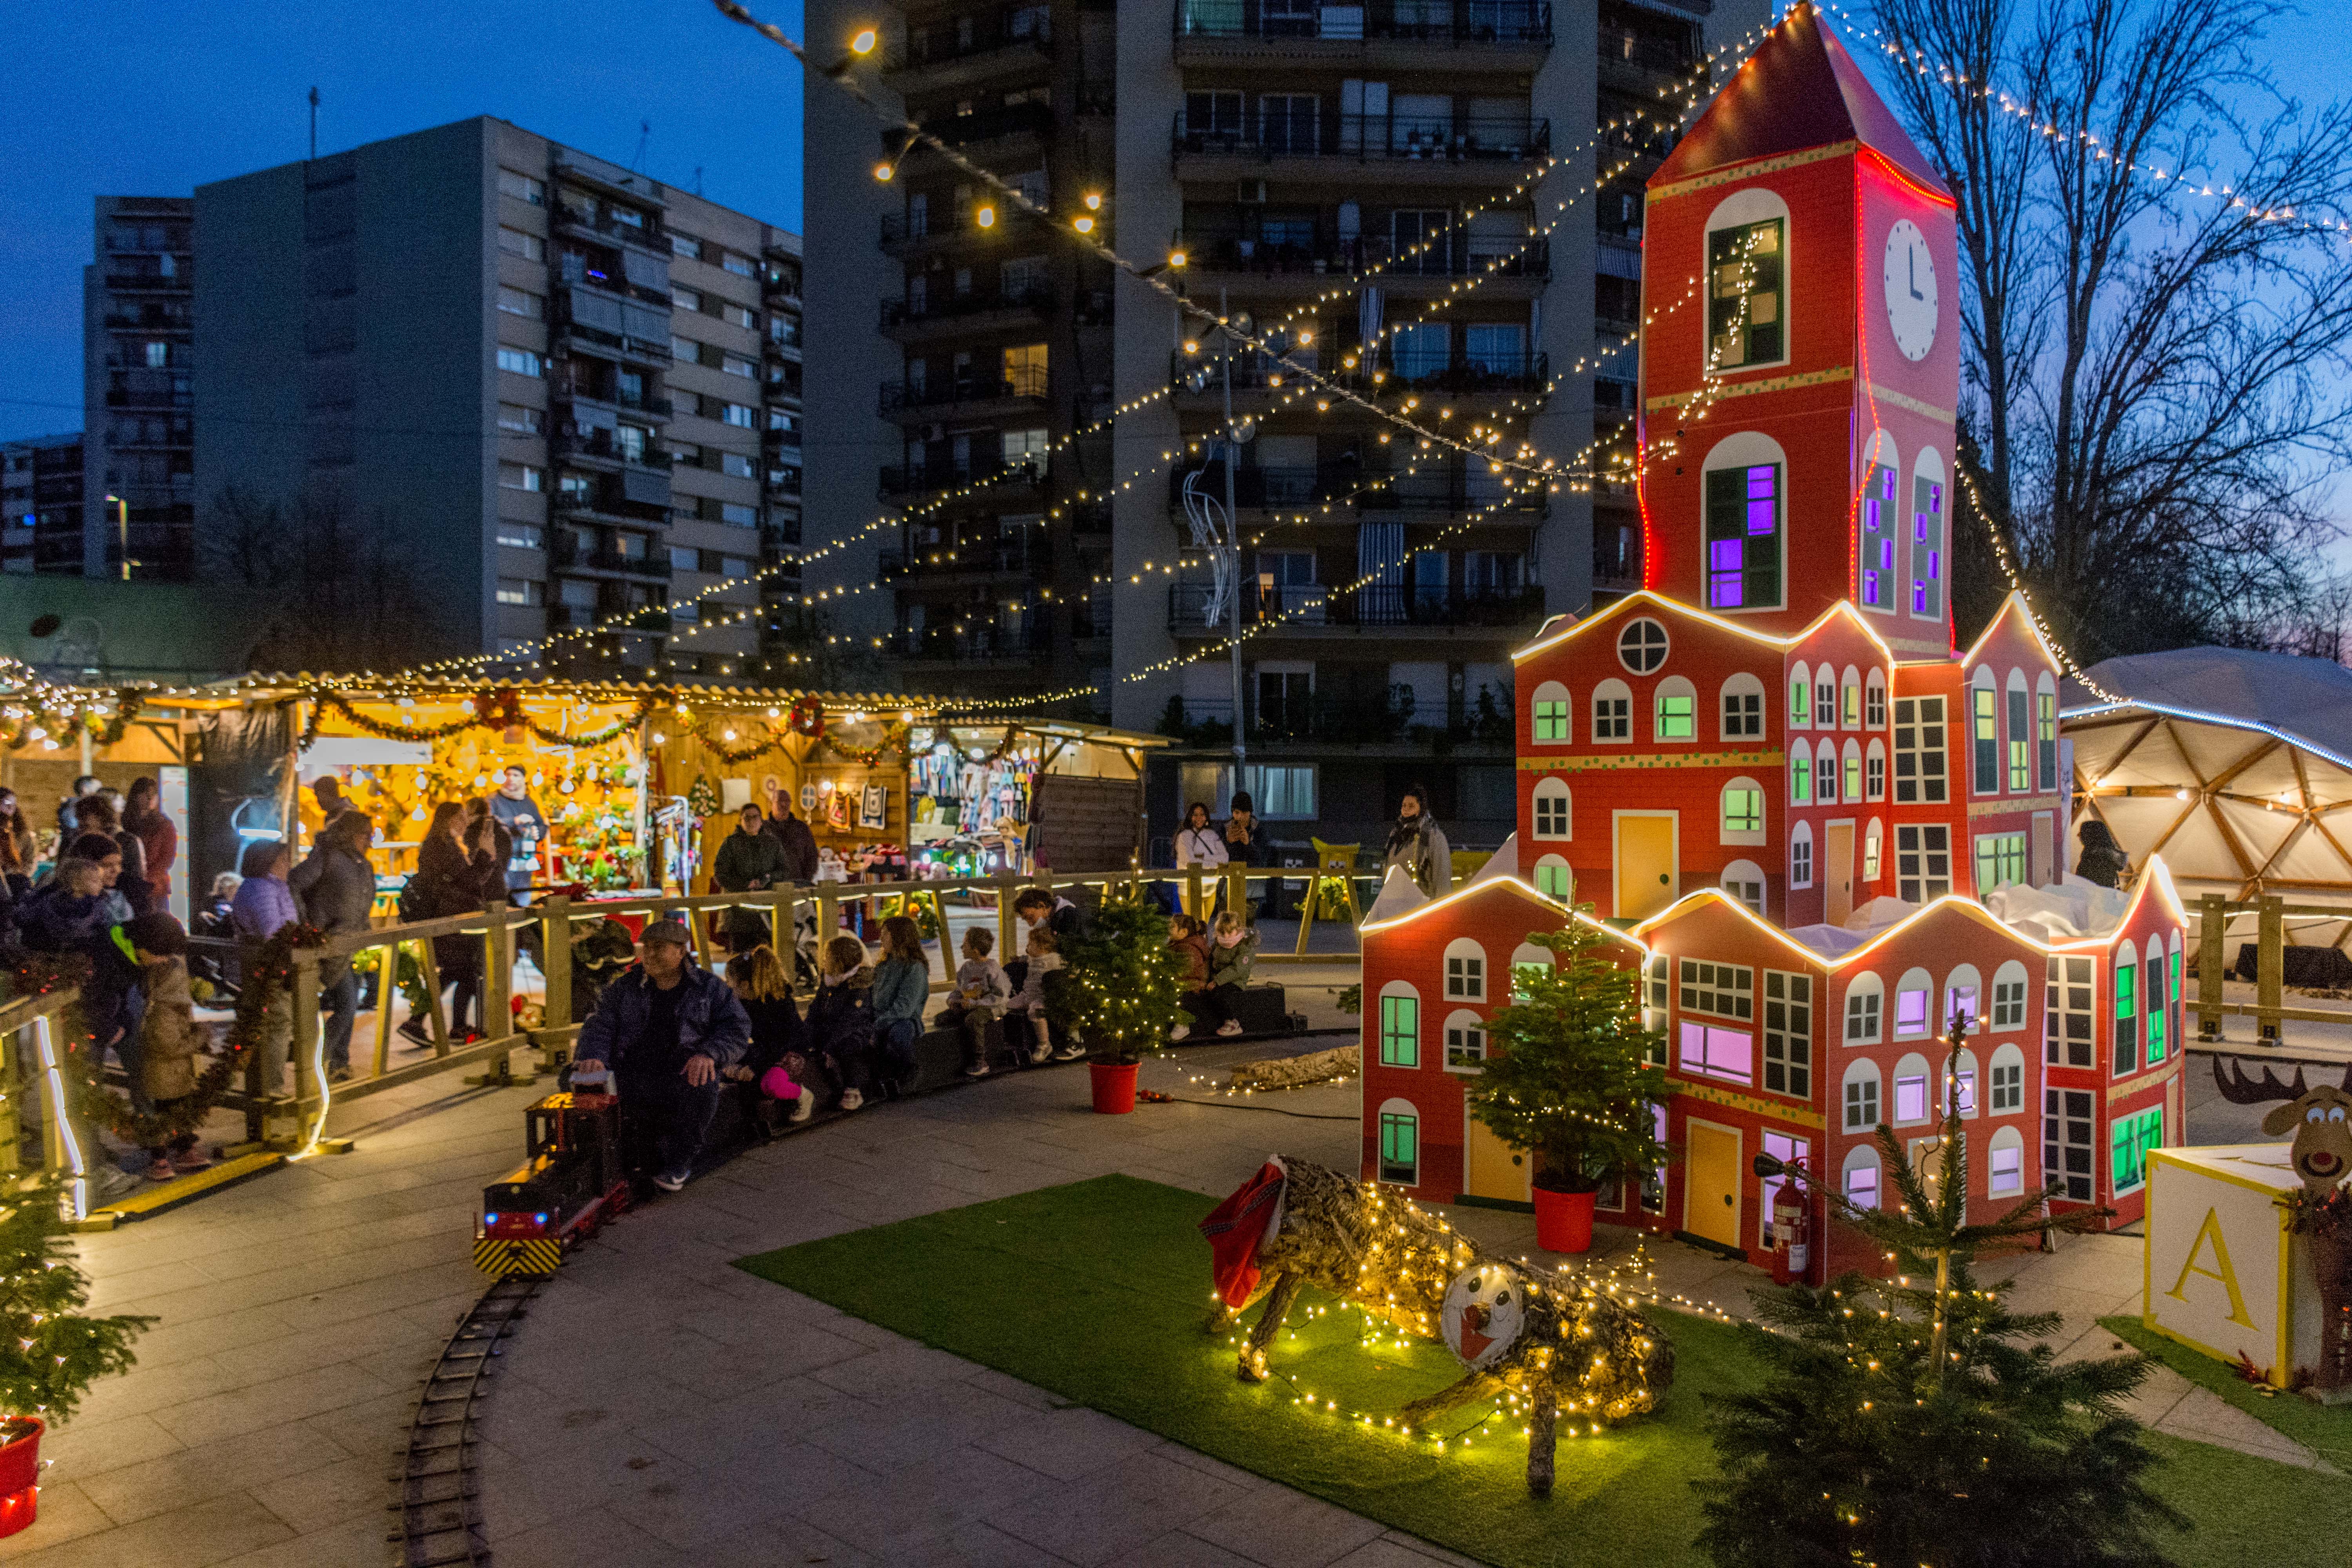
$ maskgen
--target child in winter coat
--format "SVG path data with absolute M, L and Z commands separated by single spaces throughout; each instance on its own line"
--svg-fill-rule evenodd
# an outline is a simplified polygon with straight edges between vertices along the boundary
M 845 933 L 835 937 L 822 949 L 822 980 L 806 1015 L 806 1032 L 813 1049 L 822 1054 L 843 1085 L 838 1107 L 845 1111 L 857 1110 L 877 1083 L 870 977 L 865 970 L 866 950 L 856 938 Z
M 881 930 L 883 958 L 874 968 L 872 988 L 876 1050 L 882 1071 L 891 1087 L 901 1093 L 912 1088 L 917 1077 L 916 1042 L 921 1030 L 922 1013 L 929 997 L 929 968 L 922 945 L 919 928 L 912 918 L 899 914 L 884 920 Z
M 1220 914 L 1208 947 L 1207 984 L 1187 1001 L 1203 1025 L 1214 1023 L 1219 1037 L 1241 1035 L 1244 1028 L 1236 1015 L 1239 994 L 1251 976 L 1259 939 L 1237 911 L 1229 910 Z
M 1026 967 L 1022 986 L 1005 1009 L 1005 1027 L 1009 1033 L 1024 1023 L 1034 1037 L 1027 1058 L 1033 1065 L 1044 1063 L 1055 1055 L 1050 1040 L 1045 993 L 1048 976 L 1063 968 L 1058 939 L 1051 929 L 1042 921 L 1029 930 Z M 1063 1047 L 1065 1059 L 1074 1058 L 1080 1051 L 1073 1045 Z
M 1170 918 L 1170 948 L 1180 967 L 1180 984 L 1188 1006 L 1208 984 L 1209 962 L 1205 923 L 1192 915 L 1180 913 Z M 1180 1021 L 1171 1029 L 1171 1041 L 1182 1041 L 1190 1036 L 1190 1025 Z
M 994 943 L 994 932 L 977 925 L 967 930 L 962 944 L 963 963 L 957 971 L 955 988 L 938 1021 L 942 1026 L 961 1028 L 966 1040 L 964 1077 L 983 1077 L 991 1070 L 985 1055 L 988 1023 L 996 1018 L 1012 993 L 1003 967 L 991 956 Z
M 751 1019 L 751 1047 L 745 1058 L 721 1073 L 730 1080 L 756 1084 L 761 1096 L 759 1120 L 763 1131 L 771 1131 L 778 1105 L 789 1105 L 788 1121 L 804 1122 L 813 1114 L 817 1094 L 810 1085 L 803 1025 L 791 993 L 789 975 L 772 947 L 762 942 L 732 957 L 725 975 Z
M 137 1050 L 144 1091 L 157 1113 L 166 1113 L 195 1090 L 200 1033 L 193 1019 L 193 1003 L 184 958 L 188 949 L 186 935 L 174 917 L 158 910 L 134 919 L 123 932 L 133 947 L 146 996 Z M 159 1182 L 210 1167 L 211 1162 L 197 1149 L 198 1135 L 192 1131 L 180 1133 L 166 1144 L 149 1147 L 148 1179 Z

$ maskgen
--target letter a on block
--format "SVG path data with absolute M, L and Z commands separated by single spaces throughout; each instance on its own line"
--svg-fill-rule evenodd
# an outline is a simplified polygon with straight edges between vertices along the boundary
M 2189 1277 L 2193 1274 L 2218 1280 L 2227 1289 L 2231 1309 L 2227 1321 L 2252 1329 L 2256 1327 L 2247 1312 L 2216 1209 L 2210 1207 L 2195 1237 L 2176 1283 L 2167 1295 L 2185 1301 L 2184 1289 Z M 2200 1268 L 2199 1259 L 2210 1238 L 2217 1268 Z

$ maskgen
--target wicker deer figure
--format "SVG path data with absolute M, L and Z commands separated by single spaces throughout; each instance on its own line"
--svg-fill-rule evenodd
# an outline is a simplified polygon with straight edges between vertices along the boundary
M 1220 1303 L 1204 1326 L 1211 1332 L 1229 1331 L 1252 1301 L 1265 1303 L 1240 1353 L 1237 1373 L 1244 1382 L 1265 1379 L 1267 1350 L 1305 1284 L 1313 1283 L 1412 1335 L 1443 1340 L 1466 1369 L 1460 1381 L 1401 1408 L 1397 1415 L 1408 1430 L 1471 1401 L 1499 1399 L 1523 1415 L 1531 1436 L 1526 1475 L 1531 1493 L 1547 1495 L 1553 1486 L 1558 1422 L 1611 1424 L 1651 1410 L 1672 1382 L 1675 1354 L 1669 1339 L 1642 1316 L 1630 1294 L 1600 1275 L 1549 1274 L 1487 1256 L 1442 1220 L 1408 1201 L 1318 1164 L 1276 1156 L 1202 1224 L 1215 1254 Z
M 2220 1093 L 2236 1104 L 2283 1101 L 2263 1120 L 2263 1131 L 2272 1138 L 2293 1132 L 2289 1160 L 2305 1189 L 2294 1207 L 2292 1227 L 2305 1237 L 2321 1302 L 2321 1355 L 2313 1379 L 2316 1389 L 2326 1392 L 2352 1387 L 2352 1196 L 2341 1185 L 2352 1168 L 2352 1067 L 2340 1084 L 2308 1088 L 2300 1066 L 2292 1083 L 2282 1083 L 2267 1063 L 2259 1081 L 2249 1079 L 2234 1060 L 2226 1072 L 2218 1056 L 2213 1068 Z

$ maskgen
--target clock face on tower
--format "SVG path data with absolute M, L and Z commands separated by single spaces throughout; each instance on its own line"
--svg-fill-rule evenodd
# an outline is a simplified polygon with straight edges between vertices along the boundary
M 1889 231 L 1885 254 L 1884 285 L 1889 322 L 1897 345 L 1908 361 L 1920 361 L 1930 351 L 1936 337 L 1938 311 L 1936 278 L 1927 237 L 1917 226 L 1906 219 L 1897 221 Z

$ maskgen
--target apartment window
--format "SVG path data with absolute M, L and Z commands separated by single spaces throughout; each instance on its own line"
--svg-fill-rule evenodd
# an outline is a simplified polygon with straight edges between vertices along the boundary
M 1185 124 L 1187 133 L 1193 136 L 1209 135 L 1238 138 L 1243 129 L 1243 94 L 1237 90 L 1196 91 L 1186 94 Z
M 1484 952 L 1474 941 L 1461 941 L 1450 945 L 1444 956 L 1445 994 L 1449 999 L 1483 1000 L 1486 994 L 1484 977 Z
M 1882 874 L 1883 839 L 1881 824 L 1874 817 L 1869 824 L 1865 833 L 1863 854 L 1863 877 L 1865 881 L 1876 882 Z M 1873 758 L 1873 766 L 1878 766 L 1877 759 Z M 1874 792 L 1872 798 L 1876 799 L 1877 795 Z
M 531 377 L 540 377 L 542 374 L 542 361 L 538 354 L 530 351 L 502 346 L 498 349 L 497 359 L 498 367 L 502 371 Z
M 683 310 L 699 312 L 703 308 L 704 297 L 700 290 L 673 284 L 671 290 L 672 303 L 675 308 Z
M 758 370 L 756 362 L 732 354 L 726 354 L 721 357 L 719 367 L 723 373 L 751 379 L 757 379 Z
M 1883 999 L 1883 983 L 1874 975 L 1865 974 L 1850 983 L 1846 995 L 1844 1042 L 1850 1046 L 1874 1044 L 1880 1040 Z
M 671 342 L 671 352 L 674 359 L 681 363 L 690 364 L 698 363 L 700 346 L 692 340 L 673 334 Z
M 544 549 L 542 529 L 536 524 L 500 519 L 496 525 L 496 541 L 502 546 L 533 550 Z
M 541 180 L 502 167 L 499 170 L 499 188 L 501 193 L 536 206 L 545 206 L 545 188 Z
M 1906 975 L 1897 987 L 1895 1009 L 1895 1036 L 1897 1039 L 1922 1037 L 1931 1033 L 1930 1013 L 1933 987 L 1924 972 L 1914 972 Z
M 2095 1055 L 2094 959 L 2054 955 L 2048 959 L 2045 1000 L 2045 1063 L 2076 1068 L 2092 1068 Z
M 1973 790 L 1979 794 L 1998 793 L 2000 787 L 1999 763 L 1998 695 L 1990 684 L 1990 671 L 1979 671 L 1982 679 L 1971 688 L 1973 758 Z
M 597 485 L 593 476 L 579 473 L 562 472 L 558 475 L 558 494 L 562 505 L 584 510 L 594 510 L 597 500 Z
M 1994 1196 L 2014 1196 L 2021 1194 L 2023 1185 L 2022 1164 L 2022 1142 L 2018 1139 L 2014 1129 L 2008 1129 L 1997 1134 L 1988 1152 L 1988 1192 Z
M 1814 686 L 1813 722 L 1821 728 L 1834 728 L 1838 719 L 1838 689 L 1834 679 L 1825 666 Z
M 1811 711 L 1810 681 L 1803 666 L 1800 665 L 1790 677 L 1790 684 L 1789 723 L 1793 728 L 1801 728 L 1809 723 Z
M 1862 800 L 1864 786 L 1864 760 L 1859 752 L 1849 750 L 1843 762 L 1844 784 L 1844 798 L 1850 803 Z
M 1916 617 L 1939 618 L 1943 616 L 1943 598 L 1940 576 L 1943 533 L 1942 520 L 1943 484 L 1922 474 L 1915 476 L 1915 510 L 1913 518 L 1911 613 Z M 1923 460 L 1933 458 L 1931 454 L 1923 454 Z
M 2151 1067 L 2165 1060 L 2168 1047 L 2167 1036 L 2168 1008 L 2165 992 L 2165 972 L 2162 955 L 2151 940 L 2149 955 L 2145 970 L 2145 993 L 2142 1006 L 2146 1021 L 2146 1063 Z
M 1381 1042 L 1381 1061 L 1383 1066 L 1408 1068 L 1418 1067 L 1418 996 L 1408 993 L 1382 995 L 1380 1000 Z
M 1538 699 L 1532 706 L 1533 739 L 1539 743 L 1566 743 L 1570 738 L 1569 703 L 1565 697 Z
M 757 409 L 748 405 L 723 402 L 719 406 L 720 420 L 725 424 L 741 428 L 750 429 L 756 427 Z
M 2055 1177 L 2063 1183 L 2061 1196 L 2070 1201 L 2088 1203 L 2094 1200 L 2093 1169 L 2095 1117 L 2093 1094 L 2087 1090 L 2045 1089 L 2043 1173 L 2046 1179 Z
M 498 420 L 500 430 L 513 434 L 526 436 L 539 436 L 542 428 L 541 410 L 528 406 L 501 402 L 499 405 Z
M 2025 879 L 2026 834 L 1981 835 L 1975 841 L 1976 888 L 1979 897 L 1997 888 L 2022 883 Z
M 1002 372 L 1006 392 L 1012 396 L 1042 397 L 1047 395 L 1047 344 L 1038 343 L 1006 347 L 1002 353 Z
M 1947 800 L 1945 714 L 1944 698 L 1899 699 L 1895 705 L 1895 800 L 1899 803 L 1939 803 Z
M 1809 1100 L 1811 1089 L 1812 976 L 1769 970 L 1765 973 L 1764 1063 L 1763 1088 L 1769 1091 Z
M 531 320 L 541 320 L 544 314 L 544 300 L 542 296 L 527 290 L 502 285 L 498 289 L 497 306 L 499 310 Z
M 544 261 L 544 242 L 540 237 L 522 231 L 501 226 L 499 230 L 499 245 L 501 251 L 535 262 Z
M 723 503 L 719 510 L 719 521 L 727 525 L 740 527 L 757 527 L 759 522 L 758 509 L 754 506 L 733 503 Z
M 1592 737 L 1595 742 L 1625 741 L 1630 740 L 1630 694 L 1622 682 L 1612 681 L 1596 689 L 1593 700 Z
M 1572 837 L 1572 799 L 1567 785 L 1558 779 L 1546 779 L 1538 784 L 1532 797 L 1535 837 L 1540 839 L 1567 839 Z
M 1482 1068 L 1486 1056 L 1486 1032 L 1475 1015 L 1464 1013 L 1448 1021 L 1445 1040 L 1445 1067 L 1454 1070 L 1475 1070 Z
M 1809 824 L 1799 823 L 1790 844 L 1790 886 L 1795 889 L 1810 889 L 1813 884 L 1813 845 Z
M 2029 694 L 2021 685 L 2011 687 L 2006 694 L 2008 732 L 2009 789 L 2013 794 L 2030 794 L 2032 787 L 2032 737 Z
M 1893 610 L 1896 575 L 1895 556 L 1899 509 L 1896 500 L 1898 476 L 1894 467 L 1874 463 L 1868 468 L 1863 487 L 1861 558 L 1862 604 L 1877 610 Z
M 1801 745 L 1790 753 L 1789 767 L 1791 803 L 1797 805 L 1810 805 L 1812 799 L 1811 760 L 1810 755 Z
M 542 492 L 545 488 L 545 469 L 535 466 L 523 464 L 501 462 L 499 466 L 499 484 L 503 488 L 536 493 Z
M 1874 1210 L 1880 1206 L 1880 1170 L 1876 1152 L 1866 1147 L 1854 1150 L 1849 1157 L 1850 1162 L 1843 1173 L 1843 1195 L 1856 1209 Z
M 1951 892 L 1949 839 L 1949 827 L 1946 825 L 1906 825 L 1896 827 L 1896 865 L 1897 896 L 1907 902 L 1922 903 L 1947 896 Z
M 1916 1072 L 1897 1075 L 1894 1081 L 1894 1121 L 1896 1125 L 1916 1124 L 1929 1120 L 1928 1079 L 1927 1074 Z
M 1883 729 L 1886 723 L 1886 694 L 1884 686 L 1880 684 L 1878 671 L 1873 670 L 1865 687 L 1865 709 L 1864 724 L 1867 729 Z
M 703 258 L 703 246 L 699 239 L 672 229 L 669 233 L 673 256 L 698 260 Z
M 1746 1083 L 1752 1078 L 1753 1037 L 1749 1031 L 1726 1028 L 1685 1019 L 1679 1026 L 1677 1068 L 1684 1073 Z
M 497 581 L 495 595 L 497 603 L 522 606 L 539 606 L 544 604 L 544 584 L 535 580 L 499 577 Z
M 1410 1110 L 1390 1110 L 1384 1108 L 1381 1113 L 1380 1180 L 1386 1182 L 1409 1185 L 1417 1184 L 1417 1114 Z
M 2025 1021 L 2028 981 L 2021 974 L 2012 979 L 1997 975 L 1993 989 L 1991 1028 L 1997 1033 L 2022 1028 Z
M 1730 226 L 1708 234 L 1708 334 L 1710 357 L 1717 370 L 1775 363 L 1785 358 L 1782 220 L 1775 217 L 1759 223 Z
M 1678 962 L 1682 1009 L 1747 1020 L 1754 1016 L 1753 971 L 1744 966 L 1683 959 Z
M 742 329 L 757 331 L 756 312 L 748 308 L 730 303 L 722 303 L 718 310 L 721 320 Z
M 1874 739 L 1871 742 L 1871 749 L 1865 759 L 1865 780 L 1866 798 L 1871 801 L 1883 800 L 1885 793 L 1885 759 L 1880 749 L 1880 742 Z
M 1761 739 L 1764 733 L 1763 706 L 1764 692 L 1760 683 L 1752 682 L 1752 678 L 1735 678 L 1735 682 L 1727 684 L 1722 695 L 1722 732 L 1724 740 Z M 1744 679 L 1748 684 L 1738 684 Z
M 1696 738 L 1695 695 L 1687 690 L 1669 690 L 1662 689 L 1655 697 L 1655 737 L 1659 742 L 1692 740 Z
M 1716 609 L 1769 608 L 1780 602 L 1780 469 L 1778 463 L 1713 469 L 1706 474 L 1706 552 L 1707 605 Z
M 731 252 L 725 252 L 720 264 L 728 273 L 745 278 L 756 277 L 756 268 L 749 258 Z
M 756 477 L 756 465 L 749 455 L 732 452 L 723 452 L 719 454 L 720 459 L 720 471 L 731 477 L 748 479 Z
M 2017 1112 L 2022 1110 L 2023 1060 L 2005 1061 L 1997 1057 L 1991 1068 L 1990 1081 L 1990 1112 L 1996 1116 Z
M 1844 1128 L 1850 1131 L 1868 1131 L 1880 1122 L 1880 1081 L 1876 1068 L 1864 1061 L 1850 1071 L 1844 1084 Z
M 723 577 L 738 579 L 749 577 L 752 569 L 751 561 L 745 557 L 734 555 L 725 555 L 720 558 L 720 574 Z
M 1047 471 L 1050 446 L 1048 431 L 1043 427 L 1002 431 L 1000 450 L 1003 462 L 1007 472 L 1018 472 L 1042 479 Z

